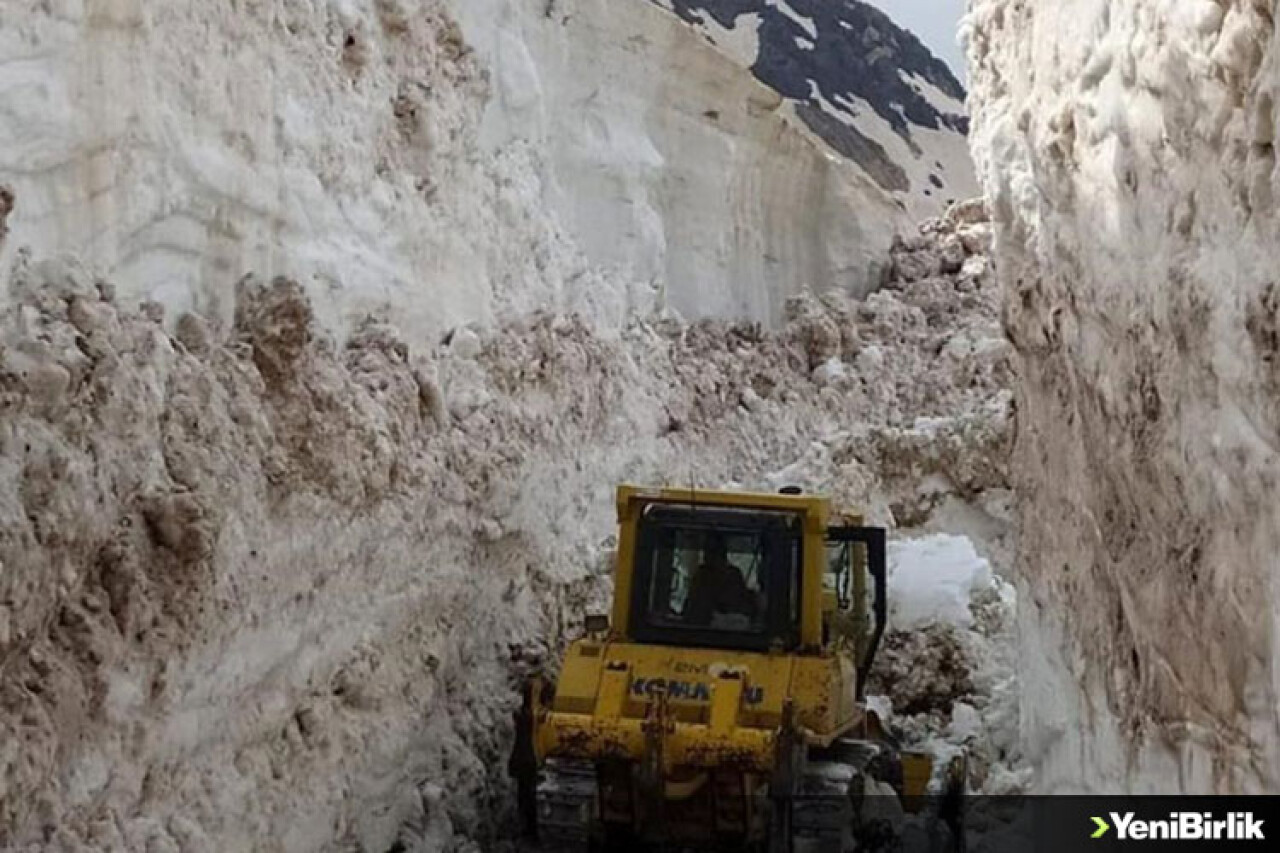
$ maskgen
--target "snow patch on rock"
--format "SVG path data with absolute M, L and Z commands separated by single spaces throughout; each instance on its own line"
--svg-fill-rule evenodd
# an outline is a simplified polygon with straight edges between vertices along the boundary
M 845 160 L 854 164 L 905 208 L 913 220 L 939 214 L 951 201 L 976 195 L 976 182 L 966 139 L 965 92 L 950 70 L 911 34 L 878 9 L 863 3 L 835 3 L 807 0 L 651 0 L 682 18 L 782 97 L 796 122 Z

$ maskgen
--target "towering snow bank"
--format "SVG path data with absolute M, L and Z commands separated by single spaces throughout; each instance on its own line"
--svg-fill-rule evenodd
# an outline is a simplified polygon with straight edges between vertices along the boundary
M 553 252 L 551 269 L 531 269 L 526 257 L 547 242 L 545 223 L 524 216 L 529 190 L 505 174 L 523 174 L 518 162 L 475 162 L 466 156 L 485 92 L 483 71 L 438 2 L 304 2 L 239 4 L 185 0 L 160 4 L 123 0 L 109 3 L 6 4 L 0 16 L 0 183 L 10 184 L 17 198 L 5 267 L 23 246 L 38 258 L 71 252 L 117 283 L 124 298 L 146 297 L 229 321 L 235 280 L 246 272 L 293 275 L 313 293 L 326 322 L 337 323 L 393 303 L 407 327 L 432 331 L 462 320 L 488 317 L 498 308 L 555 299 L 563 261 Z
M 1024 725 L 1048 789 L 1274 791 L 1280 784 L 1280 588 L 1274 571 L 1280 543 L 1280 510 L 1274 498 L 1280 471 L 1278 240 L 1275 103 L 1280 70 L 1273 4 L 1254 0 L 1067 0 L 1050 3 L 974 0 L 968 21 L 976 155 L 997 224 L 998 266 L 1006 292 L 1006 323 L 1021 361 L 1015 467 L 1021 498 Z
M 485 116 L 484 139 L 495 150 L 525 144 L 542 153 L 546 200 L 591 261 L 662 288 L 667 303 L 687 317 L 730 316 L 777 322 L 786 299 L 804 289 L 838 286 L 862 295 L 879 283 L 880 262 L 894 232 L 911 224 L 899 204 L 856 166 L 836 156 L 824 143 L 803 131 L 775 92 L 756 82 L 733 60 L 709 46 L 689 27 L 644 0 L 560 0 L 539 4 L 507 0 L 457 0 L 453 5 L 465 35 L 491 71 L 494 93 Z
M 4 4 L 0 24 L 0 179 L 17 197 L 5 267 L 22 246 L 39 258 L 70 252 L 119 284 L 122 298 L 146 297 L 230 322 L 233 282 L 246 273 L 291 276 L 308 290 L 325 325 L 348 327 L 370 312 L 392 315 L 409 334 L 436 334 L 460 322 L 497 320 L 544 306 L 579 311 L 594 321 L 617 325 L 628 310 L 649 310 L 665 287 L 666 301 L 688 315 L 732 315 L 777 322 L 786 294 L 837 283 L 862 293 L 879 280 L 874 264 L 905 217 L 883 190 L 784 118 L 780 99 L 700 40 L 688 27 L 642 0 L 557 0 L 547 3 L 500 0 L 338 0 L 246 4 L 185 0 L 157 4 L 123 0 L 109 3 Z

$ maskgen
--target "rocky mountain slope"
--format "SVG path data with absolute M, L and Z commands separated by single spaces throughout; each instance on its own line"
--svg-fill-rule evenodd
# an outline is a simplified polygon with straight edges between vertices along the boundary
M 977 0 L 972 4 L 970 52 L 976 151 L 997 224 L 998 265 L 1006 292 L 1006 324 L 1020 358 L 1015 467 L 1021 505 L 1024 722 L 1028 747 L 1048 790 L 1275 791 L 1280 783 L 1280 596 L 1275 559 L 1280 531 L 1274 492 L 1280 472 L 1280 411 L 1277 407 L 1277 239 L 1276 102 L 1280 63 L 1273 3 L 1256 0 L 1067 0 L 1053 3 Z
M 939 213 L 949 202 L 975 196 L 976 183 L 966 137 L 968 127 L 964 89 L 949 68 L 913 36 L 880 10 L 855 0 L 655 0 L 700 30 L 709 41 L 744 64 L 762 82 L 788 100 L 797 119 L 843 157 L 858 164 L 876 183 L 903 203 L 916 220 Z

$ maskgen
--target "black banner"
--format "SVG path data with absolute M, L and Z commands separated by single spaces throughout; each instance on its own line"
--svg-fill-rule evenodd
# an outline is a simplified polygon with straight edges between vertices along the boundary
M 1069 851 L 1251 850 L 1280 849 L 1280 797 L 1130 796 L 1036 796 L 996 797 L 970 796 L 963 801 L 959 822 L 954 814 L 909 817 L 904 831 L 905 850 L 964 850 L 968 853 L 1065 853 Z M 964 825 L 965 847 L 957 848 L 951 841 L 948 827 Z
M 1022 850 L 1053 853 L 1075 850 L 1145 850 L 1280 849 L 1280 797 L 969 797 L 964 806 L 965 840 L 969 853 L 1018 853 Z

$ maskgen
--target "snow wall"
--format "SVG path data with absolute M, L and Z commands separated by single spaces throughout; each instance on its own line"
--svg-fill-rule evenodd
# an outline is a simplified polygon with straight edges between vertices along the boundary
M 637 0 L 290 0 L 270 3 L 59 0 L 48 4 L 8 4 L 0 13 L 0 179 L 17 197 L 5 267 L 22 246 L 39 258 L 70 252 L 117 283 L 123 298 L 146 298 L 230 322 L 234 283 L 242 274 L 287 275 L 305 286 L 326 326 L 345 329 L 368 313 L 382 313 L 413 334 L 437 334 L 462 322 L 488 322 L 543 306 L 571 310 L 615 326 L 628 311 L 668 305 L 691 317 L 734 316 L 777 323 L 786 297 L 808 287 L 838 286 L 863 294 L 882 276 L 877 264 L 906 214 L 867 177 L 784 117 L 783 101 L 667 12 Z
M 1280 508 L 1274 499 L 1280 468 L 1278 236 L 1275 103 L 1280 74 L 1274 3 L 1257 0 L 1063 0 L 1059 2 L 972 0 L 967 24 L 975 153 L 997 227 L 997 264 L 1005 291 L 1005 324 L 1019 355 L 1015 481 L 1020 494 L 1023 733 L 1046 790 L 1275 791 L 1280 784 L 1280 657 L 1278 650 Z

